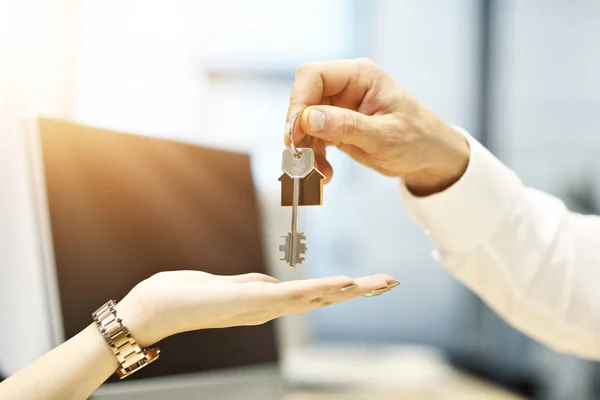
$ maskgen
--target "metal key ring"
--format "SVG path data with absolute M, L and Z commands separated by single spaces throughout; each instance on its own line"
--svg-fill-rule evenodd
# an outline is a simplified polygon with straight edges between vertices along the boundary
M 293 134 L 296 121 L 299 115 L 301 115 L 301 112 L 296 112 L 292 117 L 288 123 L 288 134 L 289 136 L 290 146 L 294 154 L 294 157 L 297 159 L 301 158 L 302 154 L 302 152 L 297 149 L 294 143 L 294 141 Z

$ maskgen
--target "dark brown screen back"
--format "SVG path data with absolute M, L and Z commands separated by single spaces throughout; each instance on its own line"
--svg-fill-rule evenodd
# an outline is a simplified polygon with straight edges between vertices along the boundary
M 249 159 L 246 155 L 159 139 L 127 134 L 58 121 L 44 119 L 39 121 L 39 128 L 55 258 L 65 335 L 68 339 L 92 322 L 90 314 L 109 299 L 119 300 L 140 281 L 158 272 L 168 270 L 191 269 L 226 275 L 265 271 L 260 225 Z M 237 367 L 278 361 L 273 325 L 192 332 L 169 337 L 160 343 L 161 359 L 133 375 L 130 379 Z

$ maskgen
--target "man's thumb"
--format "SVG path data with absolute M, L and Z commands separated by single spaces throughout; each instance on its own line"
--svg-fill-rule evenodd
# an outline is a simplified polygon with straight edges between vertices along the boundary
M 372 135 L 374 131 L 373 121 L 370 117 L 352 110 L 333 106 L 310 106 L 305 109 L 302 114 L 302 129 L 306 134 L 337 144 L 349 144 L 361 147 L 369 139 L 366 137 Z

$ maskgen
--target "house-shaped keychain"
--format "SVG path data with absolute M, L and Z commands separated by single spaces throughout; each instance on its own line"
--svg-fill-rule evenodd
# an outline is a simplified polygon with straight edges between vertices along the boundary
M 318 169 L 314 168 L 306 177 L 300 180 L 298 206 L 320 206 L 323 202 L 323 182 L 325 177 Z M 278 180 L 281 182 L 281 206 L 293 206 L 293 191 L 294 181 L 285 171 Z

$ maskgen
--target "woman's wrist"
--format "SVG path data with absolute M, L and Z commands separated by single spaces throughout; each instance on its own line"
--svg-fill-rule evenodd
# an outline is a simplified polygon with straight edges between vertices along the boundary
M 128 329 L 131 335 L 142 349 L 151 346 L 164 338 L 154 328 L 157 324 L 144 308 L 141 301 L 134 293 L 130 293 L 122 300 L 117 304 L 116 309 L 119 316 L 122 320 L 123 325 Z

